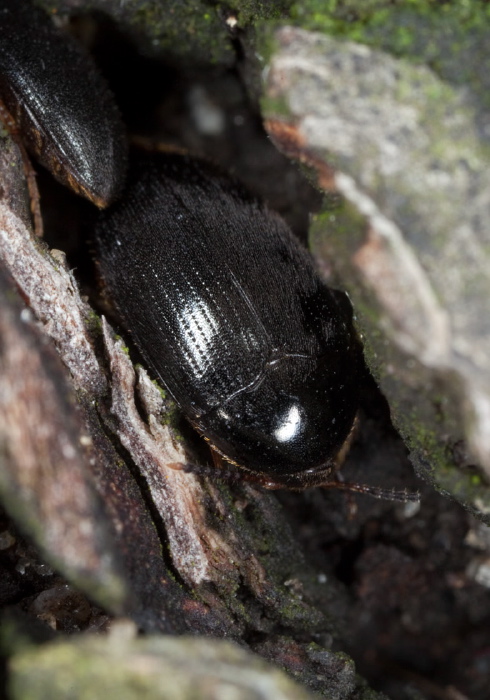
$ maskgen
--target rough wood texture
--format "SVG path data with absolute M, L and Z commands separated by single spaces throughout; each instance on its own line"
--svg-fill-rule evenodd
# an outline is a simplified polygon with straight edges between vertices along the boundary
M 173 659 L 201 694 L 219 678 L 241 679 L 242 664 L 254 666 L 247 656 L 238 661 L 210 637 L 230 637 L 268 659 L 327 698 L 373 698 L 343 650 L 355 657 L 357 671 L 395 699 L 465 696 L 482 700 L 488 697 L 489 528 L 422 484 L 423 503 L 398 505 L 315 490 L 302 494 L 266 493 L 245 484 L 218 482 L 205 450 L 183 430 L 142 368 L 132 369 L 125 346 L 79 296 L 75 278 L 96 298 L 95 275 L 83 269 L 87 235 L 78 226 L 92 215 L 78 203 L 70 217 L 67 193 L 53 190 L 40 171 L 43 212 L 52 247 L 65 249 L 73 275 L 62 260 L 31 239 L 24 230 L 30 219 L 20 161 L 8 141 L 1 140 L 6 150 L 0 155 L 4 235 L 1 245 L 15 279 L 0 297 L 0 315 L 7 328 L 9 372 L 3 381 L 0 402 L 8 420 L 8 435 L 0 425 L 4 503 L 32 544 L 25 543 L 15 526 L 0 511 L 0 605 L 14 605 L 9 625 L 2 615 L 0 630 L 11 656 L 19 695 L 40 694 L 41 681 L 49 698 L 60 683 L 81 681 L 77 659 L 89 659 L 98 690 L 107 696 L 116 685 L 109 667 L 126 669 L 130 687 L 145 674 L 151 688 L 159 689 L 158 662 Z M 319 198 L 263 135 L 258 113 L 242 85 L 258 95 L 260 68 L 250 26 L 252 3 L 230 3 L 243 8 L 233 29 L 219 6 L 203 36 L 196 22 L 179 23 L 169 10 L 162 26 L 151 12 L 137 12 L 143 6 L 164 12 L 171 4 L 101 0 L 96 4 L 128 29 L 131 14 L 137 21 L 138 51 L 107 28 L 98 42 L 91 21 L 76 24 L 111 79 L 130 129 L 204 153 L 235 173 L 288 219 L 304 240 L 309 213 L 319 206 Z M 341 473 L 346 480 L 417 489 L 404 445 L 390 424 L 389 409 L 369 376 L 362 387 L 359 428 Z M 104 631 L 118 613 L 132 619 L 139 629 L 158 637 L 140 645 L 119 626 L 112 640 L 79 641 L 78 636 L 58 645 L 21 650 L 15 647 L 16 631 L 39 640 L 83 630 Z M 389 251 L 365 234 L 367 220 L 351 206 L 344 234 L 346 260 L 359 243 L 375 282 L 387 281 L 373 272 Z M 462 496 L 484 510 L 482 478 L 472 469 L 463 443 L 453 445 L 452 455 L 463 469 L 447 473 L 443 486 L 461 475 L 473 492 Z M 307 149 L 306 161 L 320 171 L 319 185 L 331 191 L 338 176 L 338 165 Z M 203 468 L 199 475 L 166 469 L 184 447 Z M 188 633 L 206 636 L 206 681 L 202 681 L 203 651 L 167 637 Z M 172 52 L 170 63 L 151 62 L 141 57 L 157 33 L 170 40 L 152 44 L 153 53 Z M 453 394 L 437 405 L 441 384 L 430 384 L 430 409 L 447 408 Z M 84 0 L 44 3 L 63 12 L 89 6 Z M 335 261 L 322 257 L 322 271 L 343 275 L 340 253 Z M 426 36 L 445 14 L 437 13 L 432 25 L 426 13 L 417 36 Z M 419 330 L 411 317 L 404 317 L 404 341 Z M 439 454 L 437 443 L 426 445 L 427 465 Z M 295 9 L 318 20 L 307 0 Z M 277 686 L 261 685 L 265 696 L 280 697 Z M 335 4 L 346 11 L 351 28 L 353 2 Z M 397 358 L 410 378 L 413 366 L 400 354 Z M 178 3 L 192 19 L 196 5 Z M 411 304 L 411 310 L 430 312 L 434 306 Z M 362 192 L 354 172 L 342 185 L 355 185 Z M 473 48 L 475 33 L 460 26 Z M 206 2 L 200 6 L 199 23 L 211 6 Z M 386 382 L 395 366 L 388 357 Z M 478 60 L 479 69 L 487 75 L 486 60 Z M 65 463 L 74 477 L 59 474 Z M 206 61 L 222 55 L 221 66 Z M 400 11 L 400 3 L 389 3 L 390 11 Z M 461 69 L 476 64 L 455 60 Z M 285 106 L 279 99 L 268 113 Z M 293 142 L 298 132 L 293 126 L 288 135 Z M 384 194 L 397 200 L 396 188 Z M 351 117 L 342 120 L 347 134 Z M 365 335 L 370 344 L 381 336 Z M 424 40 L 433 51 L 438 42 Z M 174 22 L 177 38 L 168 32 Z
M 425 66 L 416 66 L 365 46 L 286 26 L 274 35 L 279 46 L 269 66 L 264 104 L 269 130 L 278 146 L 310 163 L 321 186 L 344 197 L 342 204 L 325 209 L 312 227 L 311 242 L 318 257 L 328 263 L 333 260 L 337 274 L 350 291 L 366 343 L 366 358 L 392 405 L 395 421 L 411 449 L 415 467 L 424 478 L 461 501 L 472 512 L 488 522 L 490 458 L 490 347 L 487 306 L 490 289 L 487 221 L 490 204 L 486 134 L 478 127 L 479 115 L 468 92 L 447 84 Z M 482 476 L 475 488 L 474 465 L 480 466 Z M 462 443 L 469 453 L 462 461 Z
M 48 562 L 110 612 L 131 616 L 146 631 L 201 633 L 240 640 L 286 668 L 316 690 L 321 690 L 326 676 L 340 698 L 349 698 L 360 686 L 351 663 L 325 648 L 325 655 L 311 654 L 311 642 L 325 636 L 331 639 L 332 623 L 325 611 L 330 603 L 328 586 L 321 592 L 301 553 L 275 497 L 243 483 L 231 489 L 211 477 L 201 477 L 167 466 L 188 462 L 180 437 L 163 421 L 166 417 L 162 395 L 141 369 L 137 385 L 134 369 L 121 340 L 116 341 L 108 324 L 102 318 L 102 337 L 61 255 L 54 259 L 4 199 L 0 204 L 1 256 L 31 310 L 27 309 L 17 297 L 12 281 L 2 277 L 2 310 L 1 399 L 2 491 L 5 507 L 41 549 Z M 18 187 L 24 187 L 20 168 Z

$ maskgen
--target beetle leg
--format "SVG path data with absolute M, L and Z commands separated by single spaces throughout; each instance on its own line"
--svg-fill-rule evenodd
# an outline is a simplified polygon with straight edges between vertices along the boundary
M 336 488 L 342 490 L 370 495 L 378 499 L 402 502 L 417 502 L 421 499 L 419 492 L 412 492 L 405 489 L 398 490 L 394 488 L 390 489 L 364 484 L 349 483 L 337 481 L 327 482 L 322 484 L 318 484 L 319 487 L 326 489 Z
M 243 476 L 239 473 L 234 465 L 226 463 L 220 455 L 211 449 L 213 461 L 213 466 L 209 465 L 190 462 L 177 462 L 169 463 L 165 466 L 173 470 L 182 471 L 185 473 L 191 473 L 198 476 L 209 476 L 213 478 L 219 478 L 228 482 L 235 482 Z
M 213 449 L 211 447 L 211 454 L 214 466 L 218 469 L 223 469 L 224 463 L 224 459 L 221 454 L 220 454 Z
M 171 144 L 153 139 L 151 138 L 138 135 L 131 135 L 130 140 L 130 144 L 150 153 L 154 152 L 186 155 L 190 155 L 188 150 L 177 145 Z
M 187 463 L 179 462 L 172 462 L 166 464 L 166 467 L 171 469 L 175 471 L 189 471 L 188 466 L 193 466 L 191 465 L 187 465 Z

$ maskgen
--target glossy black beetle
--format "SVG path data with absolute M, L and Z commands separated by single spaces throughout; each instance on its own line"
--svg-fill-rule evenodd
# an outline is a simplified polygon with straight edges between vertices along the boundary
M 351 430 L 357 407 L 357 374 L 361 353 L 352 325 L 352 313 L 345 296 L 324 287 L 315 274 L 306 253 L 298 247 L 284 223 L 243 190 L 209 166 L 176 154 L 157 159 L 141 158 L 137 164 L 124 201 L 99 223 L 98 235 L 101 266 L 109 290 L 143 354 L 182 409 L 218 453 L 266 485 L 296 488 L 324 483 L 335 465 L 333 459 Z M 119 114 L 105 85 L 87 56 L 70 39 L 58 32 L 44 12 L 26 2 L 0 0 L 0 28 L 9 41 L 0 43 L 0 115 L 7 125 L 21 131 L 25 144 L 59 180 L 103 208 L 119 194 L 125 174 L 126 142 Z M 386 495 L 381 489 L 348 485 L 354 489 Z
M 45 12 L 24 0 L 0 0 L 0 116 L 8 127 L 18 129 L 26 146 L 45 167 L 59 180 L 100 207 L 107 206 L 118 194 L 123 184 L 126 167 L 126 143 L 125 132 L 118 111 L 105 83 L 90 59 L 71 38 L 57 30 Z
M 344 294 L 325 287 L 316 274 L 307 253 L 301 249 L 284 222 L 237 184 L 206 163 L 178 154 L 138 157 L 132 164 L 129 183 L 121 200 L 101 215 L 96 232 L 98 262 L 107 290 L 145 358 L 191 422 L 221 455 L 266 485 L 296 488 L 324 482 L 334 466 L 333 459 L 351 431 L 358 405 L 358 372 L 362 354 L 352 323 L 352 309 Z

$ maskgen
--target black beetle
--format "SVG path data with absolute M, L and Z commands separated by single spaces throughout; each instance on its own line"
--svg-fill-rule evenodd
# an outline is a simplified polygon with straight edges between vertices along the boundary
M 358 405 L 358 374 L 362 351 L 352 324 L 352 311 L 345 294 L 328 289 L 316 274 L 308 254 L 300 247 L 284 222 L 238 184 L 208 164 L 178 153 L 140 156 L 132 163 L 128 185 L 121 200 L 100 215 L 96 231 L 97 260 L 108 292 L 144 357 L 194 426 L 204 435 L 215 451 L 265 485 L 297 488 L 324 482 L 334 465 L 333 459 L 351 431 Z
M 343 294 L 325 287 L 316 275 L 308 255 L 298 245 L 283 221 L 236 183 L 207 164 L 182 155 L 137 158 L 125 197 L 100 219 L 96 234 L 102 275 L 124 321 L 146 359 L 192 423 L 227 461 L 239 467 L 246 475 L 270 487 L 302 488 L 311 485 L 335 485 L 327 481 L 335 465 L 335 458 L 352 429 L 358 402 L 358 375 L 362 353 L 352 323 L 352 308 Z M 29 150 L 61 181 L 103 209 L 119 195 L 125 177 L 127 144 L 119 113 L 105 84 L 88 57 L 71 39 L 58 31 L 44 12 L 27 2 L 0 0 L 0 31 L 10 39 L 0 43 L 0 116 L 9 128 L 20 133 Z M 397 494 L 380 489 L 334 482 L 336 486 L 397 498 Z
M 27 148 L 59 180 L 100 207 L 107 206 L 119 193 L 125 177 L 127 148 L 123 124 L 110 92 L 88 55 L 69 37 L 58 30 L 45 12 L 25 0 L 0 0 L 0 30 L 2 37 L 0 44 L 0 116 L 6 125 L 19 131 Z

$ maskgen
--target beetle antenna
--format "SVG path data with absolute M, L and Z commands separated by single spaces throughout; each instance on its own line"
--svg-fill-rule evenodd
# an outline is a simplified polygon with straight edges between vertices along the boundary
M 339 482 L 335 481 L 321 484 L 320 487 L 327 489 L 333 488 L 370 495 L 378 499 L 395 501 L 400 502 L 416 502 L 420 501 L 420 496 L 419 492 L 413 492 L 406 489 L 398 490 L 394 488 L 390 489 L 386 489 L 381 487 L 362 484 Z

